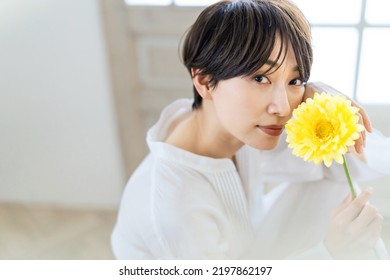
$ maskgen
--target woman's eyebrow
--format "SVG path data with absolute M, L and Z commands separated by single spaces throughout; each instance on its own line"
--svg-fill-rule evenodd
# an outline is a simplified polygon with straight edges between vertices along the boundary
M 280 63 L 279 63 L 276 61 L 271 60 L 267 60 L 265 64 L 266 65 L 272 66 L 272 68 L 274 67 L 278 68 L 280 67 Z M 295 71 L 299 72 L 299 67 L 296 65 L 297 66 L 293 67 L 292 71 L 294 71 L 295 73 Z

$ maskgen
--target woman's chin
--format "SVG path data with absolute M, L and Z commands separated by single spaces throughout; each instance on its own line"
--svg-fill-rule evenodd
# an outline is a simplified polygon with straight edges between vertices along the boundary
M 263 150 L 265 151 L 272 150 L 276 147 L 278 143 L 279 137 L 276 139 L 272 139 L 272 141 L 265 141 L 258 143 L 254 143 L 248 145 L 258 150 Z

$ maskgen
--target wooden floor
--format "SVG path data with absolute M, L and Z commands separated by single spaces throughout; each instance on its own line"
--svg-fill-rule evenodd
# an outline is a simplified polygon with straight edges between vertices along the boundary
M 88 259 L 93 260 L 101 259 L 105 260 L 114 259 L 110 247 L 110 235 L 116 219 L 116 211 L 82 211 L 39 206 L 28 206 L 2 203 L 0 206 L 0 259 L 7 259 L 11 260 L 24 259 L 56 259 L 67 260 L 71 259 L 80 260 Z
M 55 260 L 83 260 L 87 259 L 94 260 L 108 260 L 114 258 L 111 251 L 110 244 L 110 235 L 116 220 L 116 211 L 82 211 L 40 206 L 31 206 L 0 203 L 0 259 L 16 260 L 20 259 Z M 390 222 L 386 220 L 382 237 L 390 250 Z

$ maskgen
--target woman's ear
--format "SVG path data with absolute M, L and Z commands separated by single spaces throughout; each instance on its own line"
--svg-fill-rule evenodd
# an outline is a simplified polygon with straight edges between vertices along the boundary
M 208 75 L 203 75 L 198 73 L 199 71 L 199 69 L 192 69 L 191 71 L 193 84 L 201 97 L 206 100 L 211 100 L 212 98 L 211 93 L 211 89 Z

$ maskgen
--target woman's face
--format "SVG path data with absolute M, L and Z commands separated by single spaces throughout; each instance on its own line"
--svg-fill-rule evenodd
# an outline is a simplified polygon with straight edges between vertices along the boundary
M 284 125 L 290 117 L 293 109 L 297 107 L 301 102 L 304 94 L 304 84 L 299 73 L 294 53 L 289 49 L 285 59 L 277 70 L 271 69 L 268 74 L 263 74 L 277 58 L 279 49 L 274 49 L 269 59 L 269 62 L 257 71 L 254 75 L 246 77 L 236 77 L 231 79 L 220 81 L 217 86 L 212 91 L 212 98 L 216 113 L 220 123 L 226 132 L 241 142 L 249 145 L 256 149 L 265 150 L 273 149 L 277 144 L 280 136 L 284 129 Z

